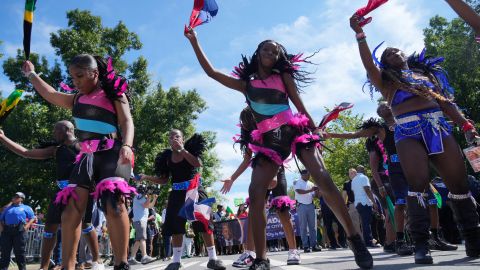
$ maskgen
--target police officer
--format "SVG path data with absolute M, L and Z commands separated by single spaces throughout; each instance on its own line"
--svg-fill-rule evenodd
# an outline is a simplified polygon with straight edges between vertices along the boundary
M 13 198 L 11 205 L 4 210 L 0 215 L 0 222 L 3 228 L 0 238 L 1 257 L 0 258 L 0 270 L 4 270 L 8 269 L 12 247 L 13 247 L 16 260 L 19 270 L 26 270 L 26 260 L 25 256 L 26 250 L 26 232 L 35 220 L 34 212 L 30 206 L 25 205 L 22 203 L 26 196 L 21 192 L 17 192 Z

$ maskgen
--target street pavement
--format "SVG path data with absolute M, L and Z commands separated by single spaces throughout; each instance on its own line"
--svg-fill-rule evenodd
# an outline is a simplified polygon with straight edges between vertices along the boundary
M 480 258 L 474 259 L 470 259 L 465 256 L 464 246 L 460 245 L 458 250 L 453 252 L 433 251 L 434 265 L 422 266 L 413 264 L 413 256 L 401 257 L 394 254 L 384 253 L 382 248 L 369 249 L 374 259 L 374 269 L 386 269 L 390 270 L 413 269 L 452 269 L 456 270 L 471 269 L 480 270 Z M 328 250 L 323 249 L 321 252 L 301 254 L 301 265 L 287 266 L 286 262 L 287 258 L 287 252 L 273 252 L 268 254 L 271 264 L 271 269 L 282 270 L 304 270 L 325 269 L 330 270 L 353 269 L 358 269 L 354 261 L 352 252 L 348 249 Z M 183 269 L 189 270 L 206 269 L 208 257 L 195 257 L 182 260 Z M 139 265 L 131 266 L 131 270 L 163 270 L 168 265 L 169 261 L 162 261 L 161 260 L 145 265 Z M 220 256 L 219 258 L 223 260 L 228 269 L 238 269 L 231 266 L 233 262 L 240 256 L 238 254 L 229 256 Z

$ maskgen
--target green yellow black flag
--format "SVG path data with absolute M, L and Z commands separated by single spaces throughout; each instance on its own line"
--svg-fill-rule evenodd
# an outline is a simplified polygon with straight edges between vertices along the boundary
M 30 54 L 31 33 L 32 31 L 33 16 L 35 8 L 36 2 L 36 0 L 26 0 L 25 4 L 24 21 L 24 34 L 23 43 L 25 56 L 28 61 Z
M 0 126 L 2 125 L 4 121 L 16 106 L 20 100 L 21 97 L 24 91 L 23 90 L 19 90 L 17 89 L 12 92 L 9 96 L 0 103 Z

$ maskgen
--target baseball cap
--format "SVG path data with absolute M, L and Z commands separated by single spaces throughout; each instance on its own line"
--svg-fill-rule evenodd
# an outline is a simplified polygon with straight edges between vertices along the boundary
M 25 194 L 21 192 L 16 192 L 15 195 L 23 199 L 25 199 Z

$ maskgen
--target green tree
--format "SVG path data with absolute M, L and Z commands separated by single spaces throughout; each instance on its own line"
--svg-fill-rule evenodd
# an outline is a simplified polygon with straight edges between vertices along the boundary
M 152 86 L 152 81 L 147 71 L 148 63 L 145 58 L 140 57 L 129 65 L 122 57 L 127 51 L 140 49 L 142 45 L 137 34 L 130 32 L 121 21 L 113 29 L 103 26 L 100 17 L 92 15 L 89 11 L 74 10 L 67 12 L 68 27 L 51 34 L 51 42 L 64 67 L 57 60 L 51 67 L 46 58 L 33 53 L 30 58 L 35 65 L 37 73 L 42 71 L 44 80 L 60 91 L 59 82 L 68 81 L 65 71 L 71 58 L 80 53 L 87 53 L 101 55 L 110 55 L 117 71 L 124 72 L 129 80 L 129 88 L 132 94 L 133 115 L 135 127 L 136 172 L 153 173 L 155 156 L 168 146 L 167 134 L 172 127 L 183 130 L 187 138 L 195 132 L 194 122 L 206 108 L 205 102 L 195 90 L 181 91 L 176 86 L 165 91 L 160 84 Z M 38 147 L 40 143 L 51 139 L 51 130 L 56 120 L 71 119 L 71 112 L 49 104 L 38 95 L 19 71 L 24 60 L 23 53 L 19 50 L 16 57 L 6 59 L 3 64 L 5 75 L 20 89 L 24 89 L 28 92 L 19 105 L 2 126 L 7 135 L 28 148 Z M 21 158 L 7 151 L 4 147 L 0 147 L 0 194 L 13 194 L 20 189 L 27 194 L 32 205 L 45 207 L 50 198 L 55 176 L 53 161 L 34 161 Z M 212 151 L 216 142 L 215 134 L 211 132 L 203 132 L 208 142 L 208 150 L 203 159 L 203 173 L 204 183 L 207 187 L 213 182 L 220 161 Z M 161 206 L 168 190 L 167 185 L 163 190 L 158 206 Z M 7 202 L 9 195 L 0 198 L 0 204 Z
M 323 152 L 326 166 L 335 184 L 339 187 L 348 179 L 348 169 L 356 166 L 357 165 L 362 165 L 369 169 L 368 156 L 365 146 L 365 139 L 360 139 L 351 140 L 335 139 L 330 139 L 325 142 L 326 147 L 332 151 L 325 149 Z M 338 119 L 329 124 L 328 131 L 335 133 L 351 132 L 356 131 L 358 126 L 363 122 L 363 116 L 357 115 L 352 115 L 351 111 L 349 110 L 342 113 Z

